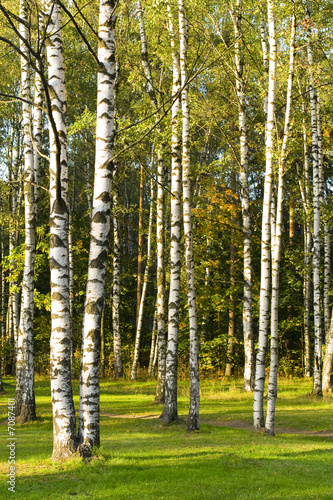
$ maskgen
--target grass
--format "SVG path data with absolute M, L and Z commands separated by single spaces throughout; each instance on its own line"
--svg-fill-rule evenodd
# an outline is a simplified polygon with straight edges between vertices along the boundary
M 31 499 L 137 499 L 142 500 L 165 499 L 221 499 L 225 500 L 264 499 L 333 500 L 333 399 L 329 397 L 318 399 L 310 397 L 311 382 L 303 379 L 280 380 L 277 406 L 276 427 L 280 431 L 274 438 L 251 430 L 252 416 L 252 395 L 241 391 L 241 381 L 202 380 L 200 432 L 186 434 L 186 424 L 163 426 L 157 418 L 161 411 L 161 406 L 152 404 L 155 387 L 154 382 L 103 381 L 101 391 L 101 447 L 89 463 L 76 458 L 63 462 L 52 462 L 52 426 L 49 382 L 44 378 L 36 378 L 36 396 L 39 421 L 16 426 L 17 446 L 16 450 L 17 474 L 15 494 L 7 490 L 6 475 L 9 471 L 7 440 L 7 399 L 15 394 L 15 381 L 11 378 L 5 378 L 6 394 L 1 396 L 1 421 L 0 473 L 3 480 L 0 484 L 0 498 Z M 179 413 L 185 422 L 187 411 L 189 387 L 185 380 L 179 383 Z M 78 408 L 78 383 L 74 382 L 75 403 Z

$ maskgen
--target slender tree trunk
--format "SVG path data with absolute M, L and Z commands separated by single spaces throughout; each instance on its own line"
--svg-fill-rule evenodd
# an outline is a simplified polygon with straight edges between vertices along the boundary
M 1 264 L 1 345 L 2 349 L 1 358 L 1 367 L 3 372 L 5 373 L 5 358 L 3 349 L 6 336 L 6 324 L 5 301 L 5 272 L 3 264 Z M 3 235 L 3 231 L 1 231 L 1 263 L 2 263 L 5 255 L 4 246 Z
M 118 197 L 118 188 L 115 182 L 113 182 L 113 287 L 112 310 L 113 340 L 114 364 L 114 374 L 115 378 L 123 377 L 123 369 L 121 345 L 120 318 L 119 316 L 120 304 L 120 264 L 121 246 L 119 230 Z M 118 163 L 114 162 L 114 181 L 117 174 Z
M 105 331 L 104 327 L 105 323 L 105 313 L 106 303 L 104 300 L 104 302 L 101 319 L 101 344 L 100 365 L 100 374 L 101 378 L 105 378 Z
M 311 327 L 311 309 L 310 305 L 311 295 L 311 280 L 310 276 L 311 260 L 311 237 L 310 222 L 311 218 L 310 203 L 309 162 L 306 123 L 306 109 L 305 100 L 303 96 L 300 82 L 298 79 L 299 94 L 302 99 L 302 106 L 303 120 L 302 125 L 304 160 L 304 167 L 302 177 L 298 172 L 298 178 L 302 201 L 305 222 L 304 223 L 304 271 L 303 290 L 304 312 L 304 372 L 306 377 L 311 377 L 311 341 L 310 337 Z
M 182 91 L 181 94 L 182 118 L 182 173 L 183 195 L 183 213 L 185 256 L 189 321 L 190 343 L 189 364 L 190 386 L 190 398 L 189 413 L 187 427 L 187 431 L 194 431 L 199 429 L 199 405 L 200 397 L 199 374 L 199 355 L 198 334 L 194 268 L 193 245 L 193 240 L 191 216 L 191 196 L 190 173 L 190 116 L 187 80 L 187 55 L 188 33 L 188 23 L 185 12 L 184 0 L 178 0 L 179 18 L 180 48 L 180 60 L 181 82 Z
M 234 291 L 236 284 L 235 274 L 236 256 L 235 235 L 235 231 L 234 227 L 232 227 L 230 231 L 230 280 L 229 313 L 227 347 L 227 361 L 226 366 L 225 375 L 230 377 L 233 373 L 233 360 L 235 336 L 235 308 L 236 308 Z M 231 189 L 234 194 L 236 191 L 236 182 L 235 175 L 231 174 L 232 178 L 231 183 Z M 236 225 L 236 217 L 232 214 L 231 218 L 231 222 L 232 226 Z M 234 205 L 234 198 L 232 198 L 232 205 Z
M 314 323 L 315 327 L 314 334 L 314 361 L 313 384 L 313 394 L 317 396 L 322 395 L 322 331 L 320 301 L 321 296 L 320 285 L 320 183 L 318 159 L 318 132 L 316 102 L 316 95 L 314 86 L 312 49 L 310 39 L 310 33 L 309 31 L 307 48 L 308 52 L 309 83 L 310 91 L 311 123 L 312 151 L 313 177 L 313 288 L 314 310 Z M 308 19 L 310 17 L 308 11 Z
M 270 211 L 272 188 L 273 156 L 274 146 L 275 124 L 275 97 L 276 75 L 276 48 L 275 25 L 274 7 L 273 0 L 267 0 L 269 32 L 270 49 L 269 52 L 269 80 L 266 131 L 266 165 L 262 221 L 261 254 L 261 272 L 260 295 L 259 326 L 259 333 L 258 348 L 256 360 L 256 367 L 253 412 L 255 429 L 259 429 L 264 427 L 264 415 L 263 406 L 265 375 L 267 341 L 268 337 L 269 323 L 270 269 Z
M 30 68 L 27 59 L 29 55 L 28 49 L 23 41 L 21 41 L 21 51 L 26 57 L 21 56 L 21 94 L 23 101 L 22 105 L 24 146 L 24 195 L 25 217 L 25 255 L 22 285 L 21 314 L 18 332 L 16 374 L 15 409 L 21 423 L 36 419 L 34 387 L 33 333 L 34 305 L 34 267 L 36 247 L 36 204 L 34 182 L 35 184 L 34 158 L 31 133 L 31 107 L 28 103 L 31 98 L 30 94 L 31 78 Z M 25 0 L 20 1 L 20 16 L 22 20 L 27 21 L 28 17 L 27 5 Z M 30 35 L 26 23 L 20 23 L 20 33 L 25 40 L 29 40 Z
M 157 315 L 158 373 L 158 377 L 155 402 L 160 403 L 164 403 L 165 362 L 166 364 L 166 343 L 165 320 L 164 259 L 164 214 L 163 186 L 164 180 L 163 147 L 160 142 L 157 148 L 157 222 Z M 147 80 L 147 92 L 150 98 L 153 108 L 157 109 L 158 105 L 148 58 L 148 47 L 143 14 L 143 11 L 140 0 L 138 0 L 138 12 L 140 32 L 141 50 L 141 58 L 143 70 Z M 157 125 L 158 140 L 161 141 L 161 126 Z
M 278 317 L 279 295 L 279 284 L 280 262 L 282 239 L 283 210 L 285 165 L 287 153 L 287 146 L 290 133 L 290 124 L 292 101 L 292 95 L 294 68 L 295 50 L 296 21 L 295 13 L 293 15 L 291 31 L 289 71 L 288 80 L 284 130 L 281 151 L 279 161 L 278 188 L 275 224 L 274 233 L 272 230 L 272 285 L 271 308 L 271 328 L 270 367 L 267 400 L 267 413 L 265 427 L 265 431 L 269 434 L 274 435 L 275 406 L 277 395 L 278 359 Z
M 142 328 L 144 306 L 147 289 L 148 282 L 149 272 L 151 261 L 151 243 L 152 235 L 153 215 L 154 193 L 154 185 L 153 178 L 151 178 L 151 184 L 150 197 L 151 201 L 149 217 L 148 237 L 147 248 L 147 257 L 145 270 L 143 280 L 143 285 L 141 294 L 139 311 L 137 319 L 137 324 L 135 342 L 133 361 L 131 373 L 131 379 L 136 381 L 137 375 L 137 371 L 139 363 L 139 357 Z
M 323 367 L 323 391 L 333 393 L 333 312 L 331 318 L 331 323 L 329 331 L 327 335 L 326 344 L 326 350 Z
M 111 160 L 113 152 L 114 134 L 114 92 L 116 74 L 115 59 L 115 24 L 116 20 L 115 11 L 116 4 L 114 0 L 100 0 L 99 27 L 99 45 L 98 52 L 99 66 L 98 71 L 95 170 L 92 216 L 90 232 L 91 236 L 82 334 L 80 392 L 79 437 L 80 445 L 89 448 L 100 445 L 99 369 L 101 316 L 105 298 L 105 293 L 110 225 L 110 209 L 112 174 L 112 167 Z
M 248 175 L 248 146 L 247 133 L 246 110 L 243 71 L 244 64 L 243 59 L 244 57 L 241 50 L 243 33 L 242 28 L 242 0 L 237 0 L 233 15 L 233 19 L 235 35 L 236 91 L 237 90 L 240 137 L 240 173 L 241 193 L 243 232 L 243 237 L 244 255 L 243 262 L 244 284 L 243 307 L 243 319 L 244 353 L 245 356 L 243 390 L 248 391 L 253 390 L 254 384 L 254 348 L 252 316 L 252 238 Z M 266 47 L 265 36 L 263 37 L 264 47 Z
M 157 178 L 158 182 L 157 189 L 157 202 L 156 225 L 157 255 L 157 328 L 158 332 L 157 336 L 158 348 L 158 371 L 156 392 L 155 403 L 164 403 L 164 393 L 166 362 L 166 340 L 165 317 L 165 298 L 164 275 L 165 277 L 164 264 L 164 196 L 163 192 L 164 176 L 164 167 L 163 160 L 160 150 L 157 165 Z
M 171 166 L 171 207 L 170 224 L 171 228 L 170 233 L 170 282 L 168 312 L 168 333 L 166 365 L 164 406 L 161 418 L 167 424 L 173 421 L 178 421 L 177 396 L 178 341 L 179 325 L 180 287 L 181 257 L 180 247 L 181 239 L 181 162 L 180 143 L 181 139 L 179 131 L 180 111 L 180 104 L 179 93 L 181 82 L 180 67 L 179 58 L 176 52 L 174 37 L 174 30 L 171 18 L 170 8 L 167 3 L 169 15 L 169 30 L 171 37 L 171 41 L 173 64 L 173 85 L 172 89 L 173 101 L 172 109 Z
M 155 309 L 153 324 L 152 335 L 151 345 L 149 362 L 148 371 L 148 376 L 153 378 L 154 374 L 154 366 L 153 364 L 155 351 L 155 347 L 157 343 L 157 309 Z
M 323 219 L 323 229 L 324 243 L 323 247 L 324 255 L 323 278 L 323 317 L 324 321 L 323 336 L 323 343 L 326 343 L 326 336 L 329 334 L 331 317 L 330 312 L 330 299 L 329 295 L 330 291 L 330 262 L 331 258 L 330 241 L 330 228 L 324 211 L 322 219 Z M 322 123 L 320 109 L 320 102 L 318 96 L 317 101 L 317 119 L 318 141 L 318 158 L 319 180 L 319 189 L 320 207 L 325 207 L 326 197 L 324 176 L 323 167 L 323 140 Z
M 62 459 L 71 456 L 76 450 L 75 412 L 72 394 L 70 370 L 70 331 L 68 265 L 68 179 L 67 156 L 66 109 L 66 95 L 63 50 L 61 12 L 58 3 L 45 0 L 43 4 L 45 12 L 45 19 L 44 23 L 47 28 L 47 41 L 46 46 L 48 66 L 48 78 L 49 106 L 52 110 L 49 119 L 51 123 L 50 132 L 50 261 L 51 287 L 51 340 L 50 367 L 51 389 L 53 416 L 53 459 Z
M 139 203 L 139 213 L 138 236 L 138 265 L 137 288 L 137 298 L 136 321 L 136 330 L 137 330 L 142 290 L 143 263 L 143 212 L 144 190 L 144 174 L 143 163 L 140 166 L 140 180 Z

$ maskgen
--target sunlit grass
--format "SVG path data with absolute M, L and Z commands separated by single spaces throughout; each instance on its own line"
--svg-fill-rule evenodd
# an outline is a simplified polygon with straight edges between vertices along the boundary
M 311 398 L 311 380 L 280 380 L 277 404 L 276 426 L 283 431 L 275 437 L 253 432 L 251 427 L 253 395 L 243 393 L 241 380 L 201 380 L 200 432 L 187 434 L 185 423 L 164 427 L 158 418 L 163 407 L 154 404 L 155 384 L 150 381 L 139 382 L 103 380 L 101 386 L 101 447 L 89 463 L 76 458 L 63 462 L 52 463 L 52 424 L 49 380 L 38 377 L 36 385 L 38 421 L 17 426 L 17 476 L 15 498 L 20 499 L 110 499 L 231 499 L 265 499 L 333 500 L 333 440 L 331 436 L 315 434 L 316 432 L 333 430 L 333 401 L 332 397 Z M 13 378 L 5 379 L 7 394 L 1 396 L 1 415 L 0 426 L 3 445 L 0 452 L 0 474 L 5 478 L 8 470 L 6 442 L 7 434 L 6 418 L 7 398 L 14 395 L 15 386 Z M 182 380 L 179 384 L 179 413 L 184 422 L 188 411 L 189 383 Z M 1 481 L 0 498 L 13 498 L 13 494 L 7 491 L 6 481 Z M 78 409 L 78 381 L 74 382 L 75 404 Z M 225 426 L 243 423 L 246 429 Z

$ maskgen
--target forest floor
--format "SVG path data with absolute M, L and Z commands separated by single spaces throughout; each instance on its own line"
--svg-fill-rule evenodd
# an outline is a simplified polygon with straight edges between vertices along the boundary
M 186 433 L 186 418 L 188 407 L 189 382 L 179 381 L 179 414 L 182 424 L 164 426 L 159 419 L 162 407 L 153 403 L 155 388 L 155 381 L 103 380 L 101 386 L 101 447 L 92 459 L 84 461 L 76 457 L 64 462 L 53 462 L 50 457 L 52 453 L 52 423 L 50 385 L 46 377 L 36 377 L 36 401 L 38 420 L 24 425 L 16 424 L 15 438 L 16 481 L 15 493 L 8 491 L 9 458 L 7 413 L 8 399 L 14 397 L 15 383 L 13 378 L 5 378 L 6 393 L 0 396 L 0 478 L 0 498 L 32 499 L 136 499 L 141 500 L 170 499 L 218 499 L 227 500 L 264 499 L 333 500 L 333 397 L 313 398 L 310 394 L 312 381 L 303 379 L 280 379 L 276 413 L 276 437 L 255 432 L 252 427 L 252 395 L 242 392 L 242 380 L 206 379 L 201 381 L 200 431 L 190 434 Z M 78 409 L 78 380 L 73 385 L 75 404 Z

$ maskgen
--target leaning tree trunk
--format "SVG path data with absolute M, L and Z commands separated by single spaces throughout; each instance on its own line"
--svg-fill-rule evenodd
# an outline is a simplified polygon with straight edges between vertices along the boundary
M 100 338 L 101 319 L 104 302 L 108 254 L 108 248 L 110 229 L 110 207 L 112 175 L 112 160 L 115 125 L 114 127 L 114 98 L 116 70 L 115 65 L 115 25 L 116 19 L 115 12 L 116 2 L 112 0 L 100 0 L 99 27 L 99 41 L 98 56 L 99 62 L 98 73 L 95 168 L 93 203 L 90 232 L 91 237 L 90 246 L 86 292 L 83 321 L 81 355 L 80 396 L 79 431 L 79 444 L 89 448 L 100 445 L 99 370 Z
M 287 153 L 287 146 L 290 133 L 290 124 L 292 101 L 292 93 L 294 69 L 295 49 L 296 19 L 294 14 L 292 19 L 290 49 L 289 71 L 288 80 L 284 130 L 281 150 L 279 162 L 278 189 L 274 234 L 272 233 L 272 285 L 271 308 L 271 328 L 270 367 L 267 398 L 267 413 L 265 426 L 265 430 L 269 435 L 274 435 L 275 406 L 277 395 L 278 359 L 278 318 L 279 296 L 279 284 L 280 262 L 282 237 L 284 186 L 285 165 Z
M 145 270 L 143 280 L 142 293 L 141 293 L 139 309 L 137 319 L 136 333 L 134 351 L 133 361 L 131 373 L 131 379 L 136 381 L 137 375 L 137 371 L 139 363 L 139 357 L 142 328 L 144 306 L 148 283 L 149 272 L 151 261 L 151 244 L 152 234 L 153 216 L 154 194 L 154 185 L 153 178 L 151 178 L 150 200 L 151 200 L 150 210 L 149 217 L 148 238 L 147 245 L 147 257 Z
M 31 99 L 31 73 L 29 63 L 29 55 L 28 48 L 21 39 L 20 46 L 23 56 L 21 56 L 21 85 L 24 151 L 24 196 L 25 218 L 25 243 L 24 266 L 22 283 L 21 306 L 21 313 L 18 332 L 16 372 L 16 382 L 15 409 L 21 423 L 36 419 L 34 383 L 33 336 L 34 301 L 34 267 L 36 247 L 36 217 L 34 159 L 31 131 L 31 107 L 29 103 Z M 27 23 L 27 5 L 25 0 L 20 1 L 20 18 Z M 25 40 L 29 40 L 28 24 L 20 23 L 20 34 Z
M 254 424 L 254 429 L 259 429 L 264 427 L 264 415 L 263 406 L 267 342 L 269 326 L 270 299 L 270 211 L 272 188 L 273 160 L 275 125 L 275 97 L 276 75 L 276 48 L 275 25 L 274 7 L 273 0 L 267 0 L 270 48 L 269 52 L 269 77 L 266 130 L 266 164 L 262 221 L 261 264 L 260 298 L 259 321 L 259 336 L 256 363 L 254 398 L 253 408 Z
M 68 179 L 67 156 L 66 109 L 66 96 L 62 33 L 61 11 L 58 3 L 47 0 L 43 4 L 45 12 L 44 22 L 47 27 L 47 41 L 46 45 L 48 66 L 48 90 L 46 94 L 48 106 L 50 125 L 50 257 L 51 301 L 51 340 L 50 367 L 51 389 L 53 416 L 53 459 L 59 459 L 66 458 L 76 452 L 75 412 L 72 394 L 70 370 L 70 331 L 68 264 Z
M 167 4 L 169 16 L 169 30 L 171 37 L 171 41 L 173 64 L 173 78 L 172 97 L 173 101 L 172 110 L 172 119 L 171 126 L 172 130 L 171 145 L 171 190 L 170 239 L 170 281 L 168 311 L 168 333 L 166 365 L 164 406 L 161 418 L 165 424 L 174 421 L 178 421 L 177 396 L 178 341 L 179 325 L 180 287 L 181 259 L 180 245 L 181 241 L 181 162 L 179 124 L 180 101 L 179 96 L 181 78 L 179 60 L 175 47 L 174 32 L 169 5 Z
M 309 30 L 307 47 L 308 53 L 309 87 L 311 114 L 312 159 L 313 169 L 313 288 L 314 310 L 314 357 L 313 380 L 313 395 L 322 395 L 322 331 L 320 302 L 321 298 L 320 281 L 320 183 L 318 159 L 318 132 L 316 106 L 316 95 L 314 86 L 312 49 L 310 41 L 310 32 Z

